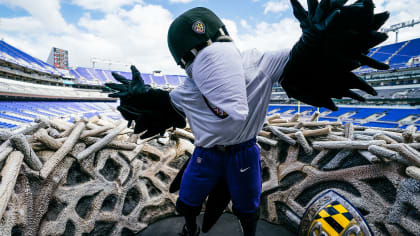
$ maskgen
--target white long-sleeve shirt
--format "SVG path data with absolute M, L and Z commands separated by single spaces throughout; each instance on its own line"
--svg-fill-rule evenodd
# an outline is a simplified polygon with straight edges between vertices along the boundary
M 170 95 L 173 104 L 185 113 L 195 138 L 195 145 L 207 148 L 217 145 L 231 145 L 243 142 L 256 137 L 263 125 L 268 107 L 273 85 L 280 77 L 288 58 L 289 50 L 262 53 L 256 50 L 247 51 L 242 53 L 235 47 L 234 43 L 219 42 L 214 43 L 200 51 L 191 66 L 191 78 L 187 78 L 183 84 L 172 91 Z M 218 117 L 214 112 L 221 113 L 223 111 L 229 115 L 225 118 Z M 210 108 L 206 103 L 205 98 L 209 101 Z

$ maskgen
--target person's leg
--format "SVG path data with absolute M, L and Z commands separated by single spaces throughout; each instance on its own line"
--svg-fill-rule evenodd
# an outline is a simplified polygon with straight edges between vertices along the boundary
M 178 199 L 176 204 L 176 208 L 179 213 L 184 216 L 185 220 L 185 224 L 180 235 L 185 236 L 193 236 L 198 235 L 200 231 L 199 230 L 196 223 L 196 218 L 200 213 L 201 209 L 201 205 L 197 206 L 191 206 L 184 203 L 179 199 Z
M 260 212 L 259 208 L 253 212 L 249 213 L 244 213 L 236 211 L 238 210 L 233 209 L 233 213 L 237 216 L 241 224 L 244 236 L 255 236 L 256 232 L 257 225 L 260 214 Z
M 230 193 L 231 193 L 234 213 L 240 221 L 244 232 L 244 236 L 254 236 L 256 231 L 257 224 L 259 217 L 259 207 L 261 191 L 261 175 L 260 152 L 259 148 L 255 144 L 249 147 L 244 148 L 234 154 L 228 162 L 226 166 L 226 175 Z
M 231 200 L 230 193 L 225 178 L 222 178 L 211 191 L 208 196 L 206 203 L 202 223 L 202 232 L 206 233 L 216 224 L 218 220 L 225 210 Z
M 197 229 L 196 218 L 200 213 L 202 204 L 211 190 L 220 179 L 222 174 L 220 165 L 224 163 L 219 161 L 224 159 L 215 155 L 212 151 L 205 149 L 196 147 L 196 148 L 186 169 L 182 178 L 178 201 L 177 202 L 176 208 L 179 213 L 185 217 L 186 223 L 184 227 L 185 235 L 198 235 Z

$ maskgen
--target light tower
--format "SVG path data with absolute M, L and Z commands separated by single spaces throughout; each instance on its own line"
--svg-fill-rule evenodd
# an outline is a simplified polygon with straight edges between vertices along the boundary
M 398 41 L 398 36 L 399 30 L 404 28 L 413 27 L 418 24 L 420 24 L 420 20 L 416 20 L 415 19 L 408 21 L 399 23 L 392 25 L 388 28 L 383 28 L 379 31 L 386 33 L 391 32 L 395 32 L 396 34 L 396 44 Z

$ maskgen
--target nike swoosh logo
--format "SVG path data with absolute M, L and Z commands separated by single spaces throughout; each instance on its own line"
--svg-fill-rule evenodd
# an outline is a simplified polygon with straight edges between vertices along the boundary
M 248 170 L 250 167 L 244 169 L 240 169 L 241 174 L 242 173 Z

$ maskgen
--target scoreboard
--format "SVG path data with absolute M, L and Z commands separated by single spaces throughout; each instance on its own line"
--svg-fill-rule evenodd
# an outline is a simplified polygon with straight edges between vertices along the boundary
M 49 64 L 59 69 L 64 69 L 68 70 L 69 69 L 68 56 L 68 51 L 63 49 L 58 49 L 60 48 L 53 47 L 50 52 L 47 62 Z

